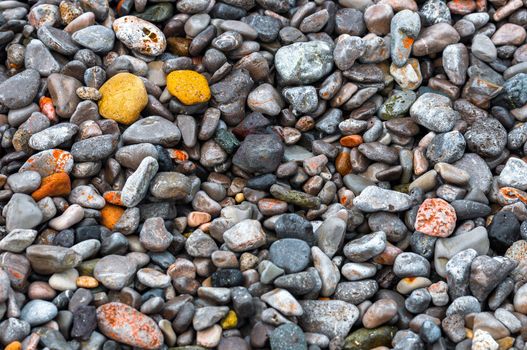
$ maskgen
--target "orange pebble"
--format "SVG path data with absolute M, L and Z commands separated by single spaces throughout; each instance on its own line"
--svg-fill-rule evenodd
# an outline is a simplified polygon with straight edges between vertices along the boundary
M 204 223 L 208 223 L 211 219 L 211 215 L 209 213 L 203 212 L 196 211 L 189 213 L 189 214 L 187 218 L 187 223 L 189 227 L 197 227 Z
M 363 143 L 363 140 L 361 136 L 359 135 L 349 135 L 342 137 L 340 140 L 340 144 L 343 146 L 351 148 L 356 147 Z
M 351 173 L 352 169 L 350 157 L 350 154 L 347 152 L 343 152 L 339 153 L 336 159 L 335 164 L 336 169 L 342 177 L 343 176 L 344 176 L 350 173 Z
M 104 208 L 101 211 L 101 224 L 111 230 L 112 230 L 115 225 L 121 217 L 123 214 L 125 210 L 121 207 L 111 204 L 106 204 Z
M 116 205 L 123 205 L 121 197 L 121 192 L 119 191 L 108 191 L 103 194 L 103 197 L 107 203 L 113 204 Z
M 39 100 L 39 109 L 40 107 L 42 113 L 51 121 L 58 121 L 52 99 L 51 98 L 46 96 L 42 96 Z
M 88 276 L 81 276 L 76 279 L 76 283 L 77 287 L 82 288 L 86 288 L 90 289 L 98 287 L 99 283 L 98 282 L 94 277 Z
M 16 341 L 12 342 L 5 347 L 5 350 L 20 350 L 22 349 L 22 345 L 19 341 Z
M 32 193 L 33 200 L 38 201 L 48 196 L 53 197 L 67 196 L 71 191 L 71 184 L 70 179 L 68 173 L 56 173 L 43 178 L 40 187 Z

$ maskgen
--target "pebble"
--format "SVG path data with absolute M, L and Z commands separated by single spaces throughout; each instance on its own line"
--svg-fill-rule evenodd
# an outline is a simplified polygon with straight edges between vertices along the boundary
M 310 247 L 305 241 L 291 238 L 285 238 L 277 241 L 272 244 L 269 249 L 269 256 L 271 261 L 277 266 L 284 270 L 288 274 L 302 271 L 306 268 L 310 261 Z
M 20 316 L 21 320 L 25 321 L 31 326 L 40 325 L 45 323 L 55 318 L 58 311 L 56 306 L 52 303 L 47 301 L 41 300 L 31 300 L 24 306 L 20 312 Z
M 333 57 L 331 47 L 326 42 L 320 41 L 313 41 L 315 42 L 296 43 L 280 48 L 275 55 L 275 63 L 277 71 L 284 83 L 289 85 L 298 84 L 310 84 L 320 79 L 329 73 L 333 66 Z
M 126 16 L 118 18 L 114 21 L 112 26 L 116 37 L 126 46 L 130 49 L 142 54 L 149 56 L 156 56 L 162 54 L 166 48 L 166 40 L 164 35 L 156 26 L 149 22 L 135 16 Z
M 97 308 L 97 324 L 102 333 L 111 339 L 132 346 L 141 347 L 147 349 L 156 349 L 162 345 L 164 337 L 156 323 L 152 319 L 129 306 L 118 302 L 111 302 L 103 305 Z
M 134 123 L 138 118 L 140 113 L 147 104 L 148 100 L 147 93 L 143 83 L 137 76 L 129 73 L 118 73 L 107 81 L 100 87 L 99 91 L 102 97 L 98 102 L 99 112 L 103 117 L 111 119 L 123 124 L 128 125 Z

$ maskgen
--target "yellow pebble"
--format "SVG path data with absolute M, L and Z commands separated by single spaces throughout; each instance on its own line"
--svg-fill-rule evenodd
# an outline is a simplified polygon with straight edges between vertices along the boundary
M 178 70 L 170 73 L 167 77 L 167 90 L 182 103 L 186 105 L 192 105 L 209 101 L 211 97 L 211 94 L 208 82 L 204 76 L 192 70 Z
M 221 327 L 225 330 L 235 328 L 237 325 L 237 317 L 236 313 L 232 310 L 230 310 L 223 320 L 221 322 Z
M 473 331 L 471 329 L 467 328 L 465 328 L 466 336 L 468 339 L 472 339 L 473 337 Z
M 22 344 L 19 342 L 17 341 L 13 341 L 15 342 L 12 342 L 6 346 L 5 350 L 21 350 L 22 348 Z
M 94 277 L 86 276 L 81 276 L 76 279 L 76 283 L 77 287 L 82 288 L 86 288 L 90 289 L 98 287 L 99 283 Z
M 239 193 L 235 195 L 235 199 L 237 203 L 240 203 L 244 201 L 245 199 L 244 195 L 242 194 L 244 193 Z
M 510 337 L 505 337 L 498 340 L 496 340 L 499 346 L 498 350 L 507 350 L 509 349 L 513 346 L 515 339 L 509 336 Z
M 185 232 L 187 233 L 183 233 L 183 235 L 186 239 L 187 238 L 193 233 L 191 232 Z
M 102 95 L 101 101 L 99 99 L 99 112 L 103 117 L 114 120 L 120 123 L 127 125 L 131 124 L 137 120 L 141 112 L 148 103 L 148 98 L 146 89 L 141 79 L 133 74 L 127 73 L 119 73 L 114 76 L 105 82 L 99 90 Z

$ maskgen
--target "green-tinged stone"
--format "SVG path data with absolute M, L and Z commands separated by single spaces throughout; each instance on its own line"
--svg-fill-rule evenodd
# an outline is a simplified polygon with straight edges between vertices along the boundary
M 384 120 L 388 120 L 406 115 L 413 103 L 416 99 L 416 94 L 412 91 L 395 91 L 393 95 L 388 98 L 379 110 L 379 117 Z
M 393 326 L 384 326 L 374 329 L 370 329 L 362 328 L 352 333 L 347 337 L 346 336 L 343 350 L 367 350 L 378 347 L 383 346 L 390 347 L 392 339 L 397 331 L 397 328 Z
M 93 276 L 93 272 L 96 264 L 100 259 L 91 259 L 93 260 L 88 260 L 84 261 L 76 268 L 81 276 Z
M 135 13 L 134 15 L 142 19 L 152 22 L 161 22 L 166 20 L 173 16 L 173 7 L 172 3 L 160 3 L 146 8 L 144 12 L 140 13 Z
M 232 154 L 238 148 L 240 144 L 239 140 L 235 137 L 233 133 L 225 129 L 218 129 L 215 134 L 215 138 L 214 139 L 219 146 L 226 152 L 229 154 Z
M 306 193 L 294 190 L 288 189 L 282 186 L 276 184 L 271 186 L 270 191 L 273 196 L 274 197 L 283 201 L 305 208 L 318 208 L 320 205 L 320 198 L 310 195 Z
M 409 190 L 409 185 L 411 184 L 401 184 L 399 185 L 395 185 L 393 189 L 394 190 L 403 193 L 408 194 Z

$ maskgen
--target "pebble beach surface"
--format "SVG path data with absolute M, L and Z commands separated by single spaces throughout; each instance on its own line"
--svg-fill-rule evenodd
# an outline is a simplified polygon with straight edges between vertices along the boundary
M 8 350 L 246 350 L 255 349 L 286 350 L 527 350 L 527 123 L 527 2 L 518 0 L 0 0 L 0 348 Z

